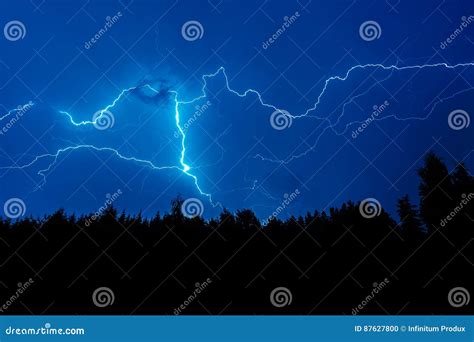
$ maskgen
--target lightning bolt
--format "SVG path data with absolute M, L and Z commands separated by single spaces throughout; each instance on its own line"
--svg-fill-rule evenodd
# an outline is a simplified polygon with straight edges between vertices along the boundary
M 46 182 L 47 173 L 56 163 L 60 155 L 70 151 L 73 151 L 83 149 L 90 149 L 101 152 L 106 151 L 112 153 L 121 159 L 128 161 L 132 161 L 149 167 L 155 170 L 173 169 L 180 170 L 180 168 L 176 166 L 158 166 L 149 160 L 141 159 L 134 157 L 128 157 L 122 154 L 115 149 L 108 147 L 98 147 L 94 145 L 76 145 L 59 149 L 54 153 L 48 153 L 36 156 L 33 160 L 26 164 L 21 166 L 12 166 L 5 169 L 20 169 L 27 168 L 33 165 L 39 161 L 46 158 L 52 158 L 52 160 L 45 169 L 42 169 L 37 172 L 38 175 L 42 176 L 43 180 L 37 187 L 37 189 L 44 185 Z
M 132 161 L 149 167 L 155 170 L 175 169 L 180 171 L 192 178 L 196 188 L 202 196 L 207 197 L 213 206 L 221 206 L 220 203 L 214 203 L 211 194 L 204 192 L 201 188 L 197 176 L 190 172 L 191 168 L 185 161 L 186 148 L 185 143 L 186 135 L 180 124 L 180 116 L 179 107 L 181 103 L 178 99 L 178 92 L 174 91 L 168 91 L 174 95 L 175 107 L 175 118 L 176 126 L 181 136 L 181 151 L 179 160 L 181 167 L 177 166 L 157 166 L 152 161 L 123 155 L 116 149 L 109 147 L 98 147 L 94 145 L 85 145 L 85 144 L 70 146 L 59 149 L 54 153 L 48 153 L 37 156 L 28 163 L 18 166 L 0 167 L 0 169 L 21 169 L 30 167 L 39 161 L 43 159 L 51 158 L 52 160 L 45 169 L 41 169 L 36 173 L 42 177 L 42 181 L 35 189 L 41 188 L 46 182 L 47 173 L 56 163 L 60 155 L 66 152 L 82 149 L 92 149 L 98 151 L 106 151 L 111 152 L 118 157 L 127 161 Z M 135 86 L 129 88 L 123 89 L 115 99 L 110 104 L 96 112 L 98 115 L 92 120 L 75 121 L 73 116 L 68 111 L 58 111 L 69 119 L 70 124 L 76 126 L 95 125 L 104 116 L 106 112 L 110 110 L 125 96 L 129 93 L 140 88 Z M 26 109 L 28 104 L 12 110 L 0 118 L 2 120 L 13 112 Z M 141 88 L 147 88 L 156 93 L 160 92 L 147 83 Z
M 12 114 L 14 113 L 23 112 L 29 109 L 33 106 L 34 106 L 34 103 L 30 101 L 26 104 L 22 105 L 19 105 L 18 107 L 8 111 L 8 112 L 0 117 L 0 121 L 4 120 L 6 118 Z
M 131 88 L 123 89 L 117 97 L 113 100 L 111 104 L 107 105 L 105 108 L 101 109 L 96 113 L 100 114 L 93 120 L 86 120 L 78 122 L 74 120 L 73 116 L 66 111 L 59 111 L 59 113 L 66 115 L 69 119 L 71 124 L 75 126 L 90 125 L 95 125 L 101 118 L 104 114 L 104 113 L 108 111 L 112 108 L 119 102 L 121 98 L 130 92 L 137 89 L 137 87 L 129 87 Z
M 200 194 L 208 198 L 213 206 L 220 205 L 219 203 L 214 203 L 211 195 L 202 190 L 197 176 L 192 173 L 192 167 L 186 163 L 186 134 L 181 125 L 180 106 L 194 103 L 207 97 L 206 89 L 208 80 L 222 74 L 225 81 L 225 89 L 236 96 L 243 98 L 253 94 L 262 106 L 277 111 L 283 111 L 283 109 L 264 101 L 259 91 L 250 88 L 242 92 L 233 89 L 230 85 L 229 79 L 224 67 L 220 67 L 213 73 L 202 75 L 202 84 L 201 93 L 196 97 L 189 100 L 180 100 L 179 92 L 174 90 L 167 91 L 173 95 L 175 124 L 181 138 L 181 148 L 179 161 L 180 165 L 162 166 L 155 165 L 152 161 L 124 155 L 114 148 L 108 147 L 98 147 L 94 145 L 75 145 L 59 149 L 54 153 L 43 154 L 35 157 L 29 162 L 20 166 L 14 166 L 0 167 L 0 169 L 21 169 L 31 167 L 39 161 L 46 158 L 52 159 L 47 168 L 37 171 L 43 180 L 41 184 L 45 184 L 47 174 L 56 163 L 61 154 L 81 149 L 92 149 L 98 151 L 107 151 L 124 160 L 138 163 L 149 167 L 154 170 L 175 169 L 192 178 L 196 187 Z M 369 90 L 352 98 L 347 102 L 343 104 L 342 111 L 334 125 L 327 117 L 319 116 L 315 114 L 330 85 L 334 82 L 345 82 L 355 70 L 378 69 L 391 72 L 387 79 L 395 72 L 431 68 L 453 69 L 474 66 L 474 62 L 452 64 L 442 63 L 403 66 L 376 64 L 361 64 L 350 67 L 344 74 L 327 78 L 313 105 L 302 113 L 298 115 L 285 114 L 294 119 L 309 117 L 325 121 L 329 123 L 318 138 L 315 144 L 327 129 L 332 129 L 336 135 L 344 134 L 349 126 L 358 122 L 354 121 L 345 126 L 343 133 L 335 131 L 334 126 L 338 124 L 345 113 L 346 105 L 359 96 L 366 94 Z M 127 94 L 142 87 L 147 88 L 157 93 L 160 93 L 150 85 L 146 84 L 123 89 L 119 94 L 110 104 L 98 111 L 99 115 L 93 120 L 75 121 L 73 116 L 66 111 L 58 111 L 68 118 L 70 123 L 75 126 L 92 125 L 96 124 L 106 112 L 111 109 Z M 260 155 L 254 156 L 265 161 L 281 163 L 287 163 L 306 154 L 317 145 L 312 145 L 308 151 L 292 157 L 288 160 L 278 160 L 266 158 Z M 425 120 L 433 111 L 435 106 L 444 100 L 440 99 L 432 108 L 428 115 L 422 118 L 418 117 L 400 118 L 395 115 L 388 116 L 377 120 L 392 118 L 399 120 Z M 24 105 L 10 111 L 0 118 L 1 120 L 28 105 Z M 451 98 L 461 93 L 462 91 L 447 97 Z

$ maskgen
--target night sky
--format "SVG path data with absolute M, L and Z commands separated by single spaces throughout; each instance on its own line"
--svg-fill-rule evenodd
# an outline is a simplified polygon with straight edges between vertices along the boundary
M 42 216 L 62 207 L 71 213 L 94 212 L 108 201 L 121 210 L 151 216 L 157 211 L 167 212 L 174 197 L 199 200 L 205 218 L 215 216 L 224 206 L 232 211 L 250 207 L 263 219 L 282 206 L 279 218 L 337 206 L 349 200 L 377 199 L 385 210 L 394 213 L 397 199 L 407 193 L 417 202 L 417 172 L 427 151 L 435 151 L 452 169 L 461 161 L 474 170 L 473 124 L 468 124 L 474 110 L 474 4 L 469 0 L 424 1 L 230 1 L 106 0 L 98 1 L 18 0 L 0 2 L 0 24 L 4 29 L 0 41 L 0 205 L 13 198 L 23 201 L 22 215 Z

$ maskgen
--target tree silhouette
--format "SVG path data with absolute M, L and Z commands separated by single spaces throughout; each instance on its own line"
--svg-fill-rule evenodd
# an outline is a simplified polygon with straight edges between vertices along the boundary
M 170 212 L 149 217 L 138 214 L 133 216 L 109 206 L 98 213 L 83 216 L 67 215 L 63 209 L 41 219 L 28 217 L 18 220 L 0 219 L 0 287 L 0 303 L 10 303 L 0 311 L 4 314 L 172 314 L 184 303 L 188 303 L 179 314 L 353 314 L 355 308 L 364 303 L 358 314 L 434 314 L 473 314 L 469 306 L 453 308 L 446 299 L 448 292 L 455 287 L 472 288 L 472 256 L 468 252 L 473 240 L 473 179 L 464 165 L 460 163 L 450 174 L 444 162 L 433 154 L 428 154 L 419 172 L 420 215 L 407 195 L 398 200 L 397 211 L 400 218 L 398 223 L 383 209 L 373 218 L 361 216 L 359 204 L 350 201 L 327 211 L 308 212 L 304 216 L 272 217 L 263 225 L 252 210 L 222 211 L 218 218 L 205 220 L 201 217 L 187 218 L 182 211 L 183 200 L 179 197 L 171 203 Z M 102 287 L 109 287 L 116 297 L 113 305 L 102 307 L 95 306 L 91 298 L 95 290 Z M 284 307 L 275 307 L 269 299 L 270 293 L 281 286 L 293 293 L 293 303 Z M 19 284 L 31 278 L 36 282 L 16 300 L 11 299 Z M 383 282 L 386 286 L 368 303 L 366 297 Z M 208 279 L 212 281 L 190 302 L 190 297 Z M 423 232 L 423 223 L 429 234 Z
M 418 173 L 421 179 L 419 187 L 420 203 L 420 213 L 426 225 L 428 232 L 432 232 L 436 226 L 438 226 L 441 219 L 445 216 L 447 211 L 452 205 L 452 186 L 450 176 L 447 168 L 440 158 L 433 153 L 429 153 L 425 158 L 424 162 L 424 166 L 419 169 Z
M 406 240 L 410 242 L 419 242 L 423 235 L 422 228 L 422 224 L 420 219 L 419 219 L 417 210 L 415 206 L 410 203 L 409 197 L 410 196 L 406 195 L 398 200 L 397 207 L 397 212 L 399 216 L 400 220 L 400 224 L 401 232 Z

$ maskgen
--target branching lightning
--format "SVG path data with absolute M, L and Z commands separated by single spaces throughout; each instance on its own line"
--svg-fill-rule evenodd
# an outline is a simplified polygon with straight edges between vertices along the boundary
M 0 117 L 0 121 L 1 121 L 10 116 L 11 114 L 16 113 L 23 112 L 34 106 L 34 104 L 33 102 L 29 102 L 29 103 L 22 105 L 18 106 L 18 107 L 8 111 L 8 112 Z
M 43 159 L 51 158 L 52 160 L 46 168 L 42 169 L 37 172 L 38 175 L 42 176 L 42 182 L 36 187 L 39 188 L 45 184 L 47 175 L 46 175 L 56 163 L 59 156 L 67 152 L 72 151 L 83 149 L 90 149 L 101 152 L 105 151 L 112 153 L 121 159 L 128 161 L 132 161 L 149 167 L 155 170 L 173 169 L 180 170 L 180 168 L 176 166 L 157 166 L 151 161 L 134 157 L 128 157 L 123 155 L 115 149 L 107 147 L 98 147 L 94 145 L 77 145 L 73 146 L 69 146 L 58 150 L 54 153 L 48 153 L 36 156 L 33 160 L 26 164 L 21 166 L 12 166 L 7 169 L 19 169 L 26 168 L 31 166 L 37 162 Z
M 180 106 L 194 103 L 207 97 L 207 80 L 222 74 L 225 80 L 225 89 L 231 93 L 241 98 L 251 95 L 255 96 L 261 106 L 277 111 L 283 111 L 283 109 L 264 101 L 259 91 L 250 88 L 242 92 L 232 89 L 224 67 L 220 67 L 216 72 L 202 76 L 203 82 L 200 95 L 190 100 L 182 100 L 178 91 L 168 90 L 174 101 L 174 114 L 176 127 L 181 137 L 180 147 L 179 165 L 163 166 L 155 165 L 152 161 L 124 155 L 114 148 L 108 147 L 100 147 L 93 145 L 74 145 L 59 149 L 54 153 L 48 153 L 36 156 L 29 163 L 19 166 L 0 167 L 0 169 L 21 169 L 30 167 L 44 159 L 52 159 L 47 167 L 38 171 L 38 175 L 42 177 L 42 185 L 46 182 L 47 174 L 55 165 L 61 154 L 81 149 L 89 149 L 110 152 L 119 158 L 147 166 L 154 170 L 175 169 L 192 178 L 197 190 L 214 205 L 211 194 L 207 193 L 200 187 L 198 177 L 192 173 L 192 167 L 186 163 L 186 133 L 181 124 Z M 347 124 L 343 132 L 337 132 L 334 128 L 340 121 L 345 112 L 346 105 L 357 97 L 367 93 L 370 89 L 352 98 L 342 105 L 342 111 L 336 121 L 332 123 L 329 117 L 317 116 L 317 110 L 331 83 L 346 81 L 355 70 L 376 69 L 390 71 L 389 78 L 394 72 L 430 68 L 454 69 L 464 67 L 473 67 L 474 63 L 469 62 L 452 65 L 444 63 L 402 66 L 377 64 L 364 64 L 352 66 L 343 76 L 333 76 L 326 79 L 322 88 L 313 105 L 302 113 L 298 115 L 290 115 L 292 119 L 297 119 L 308 117 L 320 120 L 329 124 L 323 131 L 316 141 L 330 128 L 337 135 L 344 134 L 349 126 L 358 122 L 354 121 Z M 109 105 L 98 111 L 99 115 L 92 120 L 76 121 L 70 113 L 63 111 L 58 111 L 67 117 L 72 125 L 77 126 L 94 125 L 105 112 L 113 108 L 124 96 L 133 91 L 142 88 L 147 88 L 156 93 L 160 92 L 150 85 L 147 84 L 123 89 Z M 279 163 L 287 163 L 306 154 L 314 149 L 316 145 L 312 145 L 310 149 L 285 161 L 266 158 L 260 155 L 254 156 L 262 160 Z M 376 119 L 378 120 L 392 118 L 396 120 L 424 120 L 432 113 L 438 101 L 426 117 L 418 117 L 400 118 L 394 115 Z M 31 104 L 27 104 L 10 111 L 0 118 L 2 120 L 17 111 Z M 458 92 L 450 97 L 455 96 L 462 92 Z
M 117 97 L 113 100 L 111 104 L 108 105 L 104 108 L 98 111 L 99 115 L 93 120 L 86 120 L 78 122 L 75 121 L 72 115 L 65 111 L 58 111 L 62 114 L 66 115 L 69 119 L 71 124 L 76 125 L 74 126 L 89 125 L 93 125 L 97 123 L 100 119 L 100 118 L 104 113 L 112 108 L 118 103 L 121 98 L 130 92 L 138 88 L 136 87 L 129 87 L 131 88 L 123 89 Z

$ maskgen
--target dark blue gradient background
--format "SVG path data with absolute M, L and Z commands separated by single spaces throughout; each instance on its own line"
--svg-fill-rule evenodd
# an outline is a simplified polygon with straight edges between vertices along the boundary
M 19 0 L 0 2 L 1 27 L 11 20 L 21 20 L 27 29 L 26 38 L 14 42 L 0 38 L 0 107 L 2 113 L 33 100 L 36 105 L 25 113 L 0 139 L 0 203 L 15 196 L 26 202 L 27 215 L 40 216 L 60 208 L 76 213 L 95 211 L 118 188 L 123 192 L 113 205 L 133 214 L 141 210 L 147 216 L 168 210 L 170 201 L 180 194 L 183 198 L 198 197 L 204 204 L 204 215 L 209 218 L 220 212 L 196 188 L 193 178 L 176 169 L 155 170 L 142 163 L 122 159 L 110 152 L 83 148 L 62 153 L 45 174 L 46 183 L 38 171 L 48 168 L 54 158 L 44 158 L 26 168 L 8 168 L 28 164 L 38 155 L 54 153 L 61 148 L 85 144 L 116 149 L 121 155 L 152 161 L 156 166 L 180 166 L 181 138 L 176 133 L 174 100 L 167 90 L 178 91 L 180 100 L 189 100 L 201 95 L 202 75 L 213 73 L 224 66 L 232 89 L 242 93 L 249 87 L 260 92 L 263 100 L 298 116 L 314 105 L 328 77 L 344 74 L 354 65 L 372 63 L 401 66 L 440 63 L 452 64 L 474 62 L 474 24 L 469 25 L 445 50 L 439 47 L 461 24 L 461 17 L 474 15 L 474 4 L 468 0 L 438 1 L 333 1 L 198 1 L 106 0 L 100 1 Z M 450 129 L 447 118 L 450 112 L 458 108 L 474 114 L 473 101 L 474 67 L 437 68 L 403 71 L 387 71 L 371 68 L 353 71 L 346 81 L 331 81 L 313 116 L 293 120 L 291 127 L 281 131 L 273 129 L 268 121 L 273 110 L 262 106 L 253 93 L 242 99 L 227 90 L 222 72 L 208 80 L 207 98 L 179 108 L 182 124 L 193 117 L 197 105 L 212 104 L 188 127 L 186 141 L 186 161 L 203 191 L 212 195 L 212 200 L 232 210 L 251 208 L 262 218 L 274 211 L 287 195 L 298 189 L 300 194 L 282 214 L 282 218 L 370 197 L 377 198 L 386 210 L 393 212 L 398 198 L 407 193 L 416 200 L 418 183 L 416 172 L 425 153 L 432 150 L 441 156 L 451 168 L 463 160 L 472 171 L 474 167 L 472 125 L 460 131 Z M 75 127 L 60 110 L 68 111 L 76 121 L 90 120 L 93 114 L 112 102 L 122 90 L 148 82 L 161 91 L 159 95 L 143 91 L 130 93 L 112 108 L 116 124 L 103 132 L 91 126 Z M 198 20 L 205 29 L 202 39 L 190 42 L 182 38 L 181 27 L 188 20 Z M 381 38 L 368 42 L 359 37 L 359 25 L 368 20 L 376 20 L 382 28 Z M 355 140 L 350 133 L 371 114 L 373 106 L 386 102 L 390 105 Z M 261 46 L 284 22 L 284 17 L 298 12 L 300 16 L 267 50 Z M 107 17 L 119 12 L 123 15 L 89 50 L 84 46 L 104 25 Z M 287 161 L 280 164 L 266 159 Z

